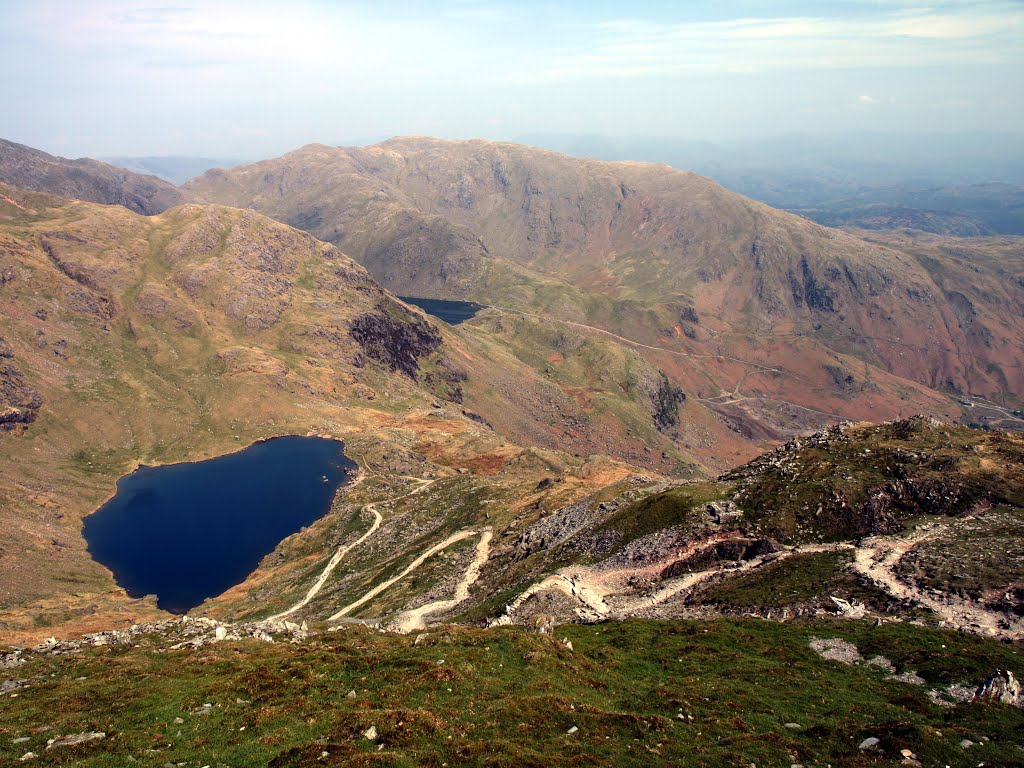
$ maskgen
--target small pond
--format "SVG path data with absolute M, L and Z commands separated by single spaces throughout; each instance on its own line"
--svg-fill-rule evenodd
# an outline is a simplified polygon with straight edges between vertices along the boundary
M 474 302 L 434 299 L 400 296 L 400 300 L 420 308 L 425 312 L 442 320 L 452 325 L 456 325 L 470 319 L 486 306 Z
M 312 437 L 289 436 L 259 442 L 241 451 L 204 461 L 153 467 L 144 466 L 119 480 L 115 496 L 85 520 L 83 532 L 93 558 L 111 570 L 117 582 L 133 597 L 156 594 L 160 608 L 180 614 L 242 582 L 283 539 L 329 512 L 335 493 L 358 468 L 344 455 L 341 441 Z

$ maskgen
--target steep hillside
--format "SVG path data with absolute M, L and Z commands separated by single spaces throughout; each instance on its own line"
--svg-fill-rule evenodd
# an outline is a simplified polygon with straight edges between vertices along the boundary
M 183 206 L 147 219 L 120 207 L 70 202 L 0 186 L 0 494 L 0 610 L 61 596 L 65 618 L 91 599 L 118 602 L 109 574 L 89 559 L 79 523 L 111 493 L 116 479 L 138 465 L 193 459 L 227 451 L 269 435 L 314 431 L 354 434 L 382 425 L 395 424 L 435 400 L 451 403 L 457 420 L 445 423 L 452 434 L 470 427 L 453 401 L 460 399 L 458 370 L 447 361 L 448 348 L 439 329 L 380 289 L 366 271 L 332 246 L 253 213 L 219 207 Z
M 672 379 L 633 351 L 604 339 L 577 338 L 528 319 L 512 343 L 487 325 L 454 329 L 437 323 L 383 291 L 363 268 L 328 244 L 250 211 L 187 204 L 153 217 L 0 185 L 0 516 L 0 634 L 17 635 L 50 625 L 102 626 L 116 615 L 140 619 L 155 612 L 151 601 L 129 601 L 86 551 L 80 521 L 110 496 L 116 480 L 140 464 L 170 463 L 221 454 L 268 436 L 313 432 L 343 437 L 367 479 L 353 498 L 377 503 L 408 492 L 410 478 L 440 484 L 417 497 L 416 521 L 397 514 L 380 531 L 398 559 L 467 528 L 539 513 L 533 488 L 557 470 L 558 488 L 545 495 L 545 505 L 568 504 L 632 473 L 629 464 L 685 476 L 701 476 L 701 466 L 720 467 L 713 444 L 730 446 L 730 463 L 751 456 L 751 448 L 686 396 Z M 282 545 L 245 584 L 221 600 L 226 606 L 241 598 L 244 612 L 287 605 L 293 578 L 316 579 L 340 535 L 363 528 L 359 510 L 340 500 L 333 513 Z M 561 351 L 561 359 L 549 360 L 529 342 L 530 334 Z M 360 586 L 329 583 L 324 596 Z M 367 566 L 388 568 L 377 551 Z M 259 595 L 256 607 L 245 596 L 255 589 Z
M 957 267 L 981 270 L 982 279 L 1001 280 L 1001 293 L 968 317 L 956 290 L 940 282 L 928 265 L 906 251 L 826 228 L 733 194 L 700 176 L 656 165 L 584 160 L 516 145 L 410 138 L 364 148 L 306 147 L 277 159 L 225 171 L 213 170 L 185 185 L 189 195 L 255 209 L 331 241 L 360 261 L 387 287 L 407 295 L 462 298 L 609 331 L 646 346 L 691 357 L 690 371 L 674 374 L 685 388 L 747 408 L 736 427 L 758 433 L 773 421 L 760 399 L 856 418 L 878 418 L 918 409 L 951 416 L 956 406 L 938 393 L 972 394 L 1016 405 L 1024 389 L 1021 313 L 1004 310 L 1024 306 L 1024 287 L 975 264 Z
M 156 214 L 185 201 L 184 195 L 172 184 L 154 176 L 136 173 L 88 158 L 73 160 L 54 156 L 26 146 L 0 139 L 0 182 L 16 187 L 86 201 L 123 206 L 137 213 L 148 215 Z

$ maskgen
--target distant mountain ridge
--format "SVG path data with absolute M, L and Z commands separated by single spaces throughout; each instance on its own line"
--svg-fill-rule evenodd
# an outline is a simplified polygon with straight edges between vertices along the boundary
M 760 139 L 713 142 L 653 137 L 617 137 L 596 135 L 534 134 L 520 138 L 525 143 L 594 159 L 660 162 L 709 176 L 727 188 L 779 208 L 793 211 L 825 225 L 895 229 L 907 227 L 935 233 L 962 236 L 1024 234 L 1024 137 L 1003 132 L 943 135 L 865 134 L 829 137 L 792 135 Z
M 118 156 L 97 158 L 104 162 L 136 173 L 152 175 L 176 185 L 179 185 L 211 168 L 227 168 L 242 164 L 239 159 L 186 156 Z
M 925 259 L 815 224 L 738 195 L 705 178 L 664 165 L 586 160 L 515 144 L 407 137 L 360 149 L 310 145 L 279 158 L 233 169 L 209 171 L 183 188 L 200 199 L 254 209 L 331 241 L 363 263 L 385 287 L 403 295 L 468 299 L 595 327 L 677 355 L 665 368 L 689 390 L 730 404 L 766 395 L 826 412 L 860 418 L 892 417 L 908 402 L 910 380 L 930 389 L 934 407 L 948 394 L 975 394 L 1017 403 L 1024 392 L 1024 324 L 1015 308 L 1024 307 L 1024 248 L 1007 248 L 998 264 L 982 267 L 947 249 Z M 903 384 L 880 377 L 882 371 L 899 377 Z
M 139 214 L 153 215 L 185 202 L 185 197 L 176 186 L 154 176 L 142 175 L 87 158 L 73 160 L 55 156 L 20 144 L 0 139 L 0 182 L 23 189 L 51 194 L 66 198 L 105 204 L 121 205 Z

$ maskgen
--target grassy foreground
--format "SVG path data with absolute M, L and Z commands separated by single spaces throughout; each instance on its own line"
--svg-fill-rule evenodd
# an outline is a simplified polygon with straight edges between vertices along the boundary
M 556 640 L 518 630 L 436 629 L 423 638 L 385 635 L 357 626 L 297 643 L 225 642 L 192 651 L 158 651 L 159 637 L 148 637 L 138 647 L 103 647 L 64 657 L 30 656 L 30 663 L 2 674 L 28 680 L 31 686 L 0 698 L 0 764 L 103 766 L 147 765 L 232 766 L 369 765 L 377 766 L 760 765 L 899 765 L 902 749 L 911 749 L 924 765 L 1024 765 L 1024 709 L 976 703 L 943 708 L 930 702 L 925 690 L 956 682 L 978 682 L 998 666 L 1024 673 L 1019 647 L 916 626 L 823 621 L 783 624 L 750 619 L 729 621 L 637 621 L 560 628 Z M 891 681 L 877 665 L 850 666 L 820 658 L 807 644 L 814 637 L 843 638 L 857 645 L 864 658 L 883 653 L 901 673 L 913 669 L 928 682 L 926 687 Z M 46 750 L 46 739 L 85 731 L 105 731 L 104 740 Z M 858 746 L 868 736 L 881 739 L 877 751 L 861 751 Z M 39 757 L 16 763 L 29 750 Z M 363 737 L 372 725 L 377 739 Z M 570 638 L 574 651 L 557 641 Z

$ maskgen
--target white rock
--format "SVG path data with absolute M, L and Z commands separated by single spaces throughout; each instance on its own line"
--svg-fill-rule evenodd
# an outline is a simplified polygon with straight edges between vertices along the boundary
M 371 726 L 362 734 L 364 738 L 371 741 L 375 741 L 378 736 L 375 726 Z

